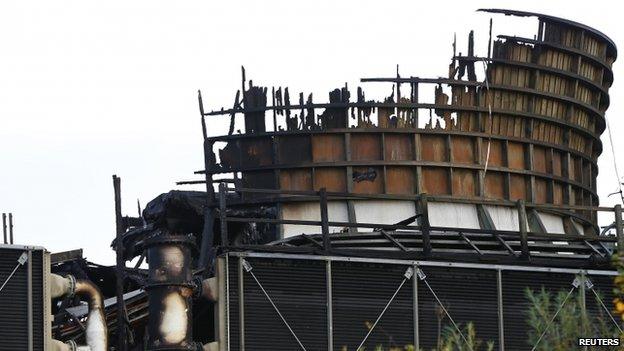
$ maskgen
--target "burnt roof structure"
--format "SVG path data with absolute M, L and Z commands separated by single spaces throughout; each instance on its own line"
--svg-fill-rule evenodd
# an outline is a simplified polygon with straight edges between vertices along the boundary
M 432 249 L 454 256 L 466 251 L 478 257 L 504 255 L 515 257 L 543 256 L 583 265 L 607 262 L 615 238 L 601 235 L 596 211 L 614 209 L 600 208 L 596 191 L 597 159 L 602 151 L 600 136 L 605 129 L 605 113 L 609 104 L 608 90 L 614 80 L 611 67 L 618 53 L 612 40 L 597 30 L 565 19 L 528 12 L 484 8 L 481 12 L 537 18 L 538 26 L 534 39 L 502 35 L 490 39 L 486 56 L 475 53 L 473 32 L 469 34 L 467 54 L 457 54 L 456 44 L 446 78 L 397 77 L 363 78 L 362 83 L 378 82 L 391 84 L 392 94 L 381 101 L 367 99 L 361 87 L 354 93 L 346 86 L 330 91 L 328 103 L 315 102 L 312 95 L 293 97 L 287 88 L 264 88 L 246 80 L 243 68 L 243 81 L 232 108 L 206 112 L 199 96 L 204 136 L 205 169 L 196 173 L 205 175 L 205 180 L 178 183 L 206 183 L 209 208 L 218 206 L 212 183 L 222 182 L 227 211 L 259 205 L 272 209 L 272 218 L 253 218 L 232 214 L 225 222 L 265 224 L 264 241 L 278 239 L 277 246 L 316 246 L 310 234 L 322 232 L 323 211 L 327 211 L 328 232 L 341 232 L 324 241 L 378 252 L 385 246 L 431 257 Z M 209 136 L 206 125 L 220 115 L 230 118 L 229 135 Z M 237 245 L 250 243 L 231 233 L 210 243 L 226 240 Z M 435 94 L 426 101 L 419 91 L 425 86 L 435 86 Z M 319 205 L 321 189 L 326 193 L 327 209 Z M 362 236 L 378 239 L 362 242 L 355 239 Z M 364 227 L 373 234 L 358 233 Z M 392 232 L 401 228 L 412 233 Z M 410 239 L 403 243 L 393 237 Z M 244 128 L 234 131 L 242 121 Z M 432 228 L 429 234 L 422 228 Z

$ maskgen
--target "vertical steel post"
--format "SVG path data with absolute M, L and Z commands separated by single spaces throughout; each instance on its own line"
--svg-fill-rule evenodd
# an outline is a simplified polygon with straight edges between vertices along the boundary
M 33 294 L 32 283 L 33 285 L 32 276 L 32 251 L 28 250 L 27 269 L 27 305 L 27 312 L 28 334 L 28 351 L 33 351 Z
M 432 249 L 430 239 L 430 224 L 428 214 L 428 202 L 427 195 L 424 193 L 420 195 L 421 214 L 420 219 L 420 226 L 422 238 L 423 254 L 426 256 L 430 256 Z
M 529 257 L 529 252 L 527 234 L 527 217 L 524 200 L 517 200 L 517 208 L 519 224 L 519 228 L 521 248 L 521 255 L 524 259 Z
M 4 244 L 8 244 L 7 231 L 6 217 L 6 213 L 2 213 L 3 228 L 4 240 Z
M 332 274 L 331 261 L 329 258 L 326 262 L 326 280 L 327 302 L 327 322 L 328 344 L 328 351 L 333 351 L 333 303 L 332 280 Z
M 238 290 L 239 312 L 239 342 L 240 351 L 245 351 L 245 317 L 244 288 L 244 276 L 243 257 L 239 257 L 238 264 Z
M 220 222 L 221 246 L 226 248 L 229 244 L 228 233 L 228 229 L 226 215 L 227 210 L 226 197 L 226 183 L 219 183 L 219 194 L 218 192 L 219 199 L 219 206 L 220 212 L 219 210 Z
M 9 213 L 8 217 L 9 227 L 9 232 L 10 244 L 14 244 L 13 226 L 13 217 L 12 213 Z
M 414 276 L 412 280 L 413 284 L 412 296 L 413 302 L 413 322 L 414 332 L 413 330 L 414 336 L 414 346 L 415 350 L 420 350 L 419 322 L 419 313 L 418 290 L 418 266 L 413 264 Z
M 579 275 L 580 283 L 579 289 L 580 299 L 581 315 L 582 319 L 581 326 L 581 335 L 587 335 L 586 326 L 584 322 L 587 321 L 586 295 L 586 284 L 585 286 L 586 278 L 586 272 L 582 269 Z M 584 346 L 583 350 L 587 350 L 588 348 Z
M 198 268 L 204 269 L 204 276 L 207 276 L 210 272 L 209 266 L 213 261 L 213 255 L 214 231 L 213 227 L 215 218 L 213 206 L 215 202 L 215 194 L 213 184 L 212 170 L 215 162 L 215 158 L 213 150 L 213 143 L 205 138 L 203 146 L 204 150 L 204 156 L 206 191 L 207 192 L 206 201 L 204 212 L 204 223 L 202 231 L 202 237 L 200 247 L 200 251 L 198 263 Z M 202 119 L 204 117 L 202 111 Z
M 620 255 L 624 254 L 624 226 L 622 218 L 622 208 L 620 204 L 616 205 L 614 209 L 615 217 L 615 226 L 617 236 L 618 248 L 618 252 Z
M 329 251 L 331 248 L 331 244 L 329 236 L 328 213 L 328 205 L 326 189 L 322 187 L 319 192 L 320 200 L 320 212 L 322 229 L 323 241 L 323 246 L 325 251 Z
M 502 272 L 499 268 L 497 271 L 497 285 L 498 319 L 499 344 L 499 351 L 505 351 L 504 330 L 504 324 L 503 303 L 502 280 Z
M 123 298 L 124 290 L 123 286 L 125 278 L 125 268 L 124 248 L 122 240 L 122 236 L 125 231 L 121 210 L 121 179 L 115 175 L 113 175 L 114 196 L 116 225 L 116 245 L 115 249 L 116 253 L 116 297 L 117 301 L 116 305 L 117 321 L 117 350 L 124 351 L 126 350 L 126 331 L 125 308 L 125 302 Z

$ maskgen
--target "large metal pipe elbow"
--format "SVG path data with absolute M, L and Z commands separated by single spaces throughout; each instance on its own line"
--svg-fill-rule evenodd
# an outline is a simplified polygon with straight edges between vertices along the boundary
M 49 344 L 47 350 L 52 351 L 91 351 L 91 348 L 88 346 L 79 346 L 73 341 L 63 342 L 58 340 L 52 339 L 51 339 Z
M 74 294 L 76 285 L 76 280 L 73 276 L 69 275 L 65 277 L 55 274 L 50 274 L 50 290 L 51 298 L 54 299 L 66 296 L 70 296 Z
M 90 281 L 86 280 L 77 280 L 76 283 L 75 294 L 86 298 L 89 306 L 89 312 L 85 331 L 87 344 L 91 351 L 108 351 L 108 332 L 104 309 L 103 297 L 98 287 Z

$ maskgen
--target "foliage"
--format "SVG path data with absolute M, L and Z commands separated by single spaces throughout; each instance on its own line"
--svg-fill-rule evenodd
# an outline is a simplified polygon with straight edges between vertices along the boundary
M 441 346 L 440 351 L 478 351 L 485 350 L 490 351 L 494 350 L 494 343 L 490 341 L 484 344 L 482 341 L 476 338 L 476 333 L 473 322 L 468 322 L 462 332 L 466 340 L 465 342 L 462 336 L 457 329 L 450 325 L 445 328 L 442 339 L 440 343 Z
M 619 314 L 623 321 L 624 319 L 624 258 L 620 258 L 617 254 L 612 255 L 612 260 L 613 266 L 618 270 L 618 275 L 614 279 L 614 287 L 613 291 L 614 295 L 614 299 L 613 301 L 615 310 L 617 314 Z
M 468 322 L 462 331 L 468 342 L 469 346 L 466 343 L 459 332 L 452 325 L 446 326 L 439 341 L 440 347 L 431 351 L 494 351 L 494 343 L 490 342 L 484 343 L 480 340 L 476 338 L 476 331 L 472 322 Z M 407 345 L 403 347 L 397 347 L 385 348 L 380 345 L 375 347 L 374 351 L 416 351 L 413 345 Z M 347 347 L 343 347 L 340 351 L 348 351 Z M 366 351 L 363 347 L 359 351 Z
M 578 349 L 578 338 L 585 337 L 618 337 L 618 331 L 598 301 L 595 301 L 597 313 L 594 317 L 582 312 L 582 297 L 578 290 L 573 292 L 566 302 L 561 308 L 556 318 L 549 327 L 549 323 L 568 295 L 568 291 L 562 290 L 554 294 L 545 290 L 542 286 L 542 290 L 534 291 L 528 288 L 524 291 L 530 305 L 526 314 L 526 321 L 529 326 L 528 335 L 528 344 L 532 346 L 536 344 L 541 334 L 548 328 L 546 332 L 538 345 L 537 350 L 560 351 Z M 591 303 L 589 298 L 586 303 Z

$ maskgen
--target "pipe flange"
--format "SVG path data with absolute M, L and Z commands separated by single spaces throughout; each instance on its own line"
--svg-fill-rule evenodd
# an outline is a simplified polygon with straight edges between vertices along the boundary
M 148 250 L 150 247 L 162 245 L 183 245 L 189 247 L 193 252 L 197 252 L 197 246 L 196 241 L 194 236 L 190 234 L 186 235 L 181 235 L 161 234 L 159 235 L 155 235 L 143 240 L 143 250 Z
M 145 290 L 147 290 L 160 287 L 176 287 L 174 286 L 192 289 L 194 290 L 196 286 L 194 282 L 148 282 L 143 286 Z
M 70 340 L 64 343 L 69 347 L 70 351 L 77 351 L 78 347 L 77 343 L 73 340 Z
M 76 290 L 77 280 L 73 275 L 69 274 L 65 277 L 68 279 L 70 287 L 69 291 L 68 296 L 69 297 L 71 298 L 75 296 Z
M 190 234 L 186 235 L 159 234 L 161 235 L 155 235 L 148 238 L 143 241 L 144 248 L 148 248 L 152 246 L 162 245 L 169 244 L 178 244 L 190 246 L 194 249 L 196 248 L 196 241 L 194 236 Z
M 186 346 L 156 346 L 148 347 L 148 350 L 153 351 L 203 351 L 203 347 L 201 343 L 193 342 Z

